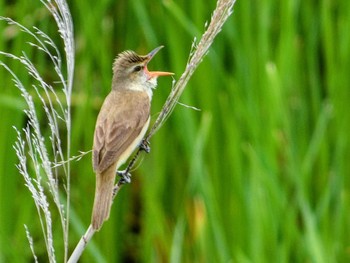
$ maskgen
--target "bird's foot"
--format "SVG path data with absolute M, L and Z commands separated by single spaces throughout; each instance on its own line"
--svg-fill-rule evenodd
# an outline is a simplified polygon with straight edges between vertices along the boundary
M 122 184 L 131 183 L 131 174 L 125 170 L 121 170 L 123 171 L 117 171 L 117 175 L 121 177 L 120 183 Z
M 147 153 L 149 153 L 151 149 L 150 146 L 150 142 L 148 140 L 144 139 L 143 139 L 139 147 L 141 147 L 139 148 Z

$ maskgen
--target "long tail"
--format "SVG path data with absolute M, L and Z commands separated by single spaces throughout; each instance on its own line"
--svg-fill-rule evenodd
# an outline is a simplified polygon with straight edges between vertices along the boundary
M 96 173 L 96 185 L 94 202 L 92 216 L 92 226 L 97 232 L 101 228 L 102 224 L 109 218 L 112 202 L 113 189 L 116 175 L 116 169 L 115 164 L 108 168 L 108 169 L 101 173 Z

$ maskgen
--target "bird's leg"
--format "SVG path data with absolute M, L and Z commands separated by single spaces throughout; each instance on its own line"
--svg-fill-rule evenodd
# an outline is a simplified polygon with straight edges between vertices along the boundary
M 117 171 L 117 175 L 121 177 L 121 181 L 120 183 L 122 184 L 131 183 L 131 175 L 128 170 L 129 169 L 125 169 L 127 170 Z
M 144 139 L 143 139 L 139 147 L 141 147 L 139 148 L 147 153 L 149 153 L 151 149 L 150 146 L 150 142 L 148 140 Z

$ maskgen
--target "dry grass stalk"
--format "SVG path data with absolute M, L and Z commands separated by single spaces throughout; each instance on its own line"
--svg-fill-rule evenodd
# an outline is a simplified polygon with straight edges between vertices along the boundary
M 171 91 L 162 109 L 160 114 L 151 128 L 145 140 L 149 141 L 152 136 L 158 131 L 172 112 L 178 101 L 188 82 L 195 71 L 207 53 L 215 38 L 222 28 L 224 24 L 232 13 L 235 0 L 218 0 L 216 8 L 213 13 L 209 26 L 203 35 L 197 46 L 194 41 L 187 65 L 185 70 L 178 81 L 174 83 Z M 69 263 L 73 263 L 77 262 L 89 241 L 95 233 L 90 225 L 88 229 L 82 237 L 77 245 L 68 262 Z M 130 171 L 134 164 L 141 150 L 139 149 L 127 167 L 127 171 Z M 114 197 L 116 196 L 122 185 L 120 180 L 116 185 L 114 191 Z
M 65 161 L 70 155 L 71 116 L 70 111 L 71 91 L 72 91 L 75 56 L 74 49 L 73 24 L 66 0 L 40 0 L 52 14 L 58 27 L 58 31 L 64 43 L 65 52 L 66 72 L 63 71 L 61 55 L 53 40 L 41 30 L 35 27 L 31 29 L 9 18 L 0 17 L 0 21 L 4 21 L 19 28 L 23 32 L 33 39 L 29 44 L 45 55 L 50 61 L 58 79 L 54 85 L 45 82 L 37 68 L 23 51 L 21 56 L 1 51 L 0 55 L 19 61 L 25 68 L 28 74 L 32 77 L 34 90 L 41 103 L 41 107 L 35 107 L 33 97 L 17 75 L 0 59 L 0 63 L 11 75 L 15 84 L 20 91 L 27 105 L 25 112 L 28 118 L 28 122 L 25 128 L 21 130 L 17 129 L 17 140 L 14 146 L 19 162 L 17 166 L 25 181 L 25 185 L 31 193 L 36 207 L 46 247 L 49 262 L 56 262 L 51 212 L 56 208 L 60 218 L 64 243 L 64 261 L 67 261 L 68 253 L 70 186 L 70 163 Z M 37 111 L 44 108 L 46 119 L 50 129 L 50 135 L 45 138 L 40 126 Z M 59 189 L 59 174 L 56 164 L 63 162 L 62 168 L 65 178 L 65 198 L 62 202 L 62 189 Z M 31 236 L 28 227 L 24 227 L 35 262 L 37 261 Z M 55 88 L 60 88 L 65 93 L 65 101 L 60 101 Z M 62 124 L 64 124 L 67 141 L 61 142 Z M 27 167 L 34 167 L 33 172 Z M 53 204 L 47 200 L 53 199 Z

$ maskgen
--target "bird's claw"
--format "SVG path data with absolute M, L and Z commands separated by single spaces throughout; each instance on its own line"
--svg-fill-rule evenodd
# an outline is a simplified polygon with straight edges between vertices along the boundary
M 121 171 L 117 171 L 117 175 L 121 177 L 120 182 L 122 184 L 131 183 L 131 174 L 125 170 Z
M 146 139 L 142 140 L 142 141 L 139 147 L 141 147 L 139 148 L 147 153 L 149 153 L 151 149 L 150 146 L 150 142 L 147 140 Z

